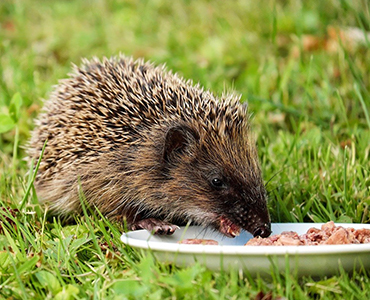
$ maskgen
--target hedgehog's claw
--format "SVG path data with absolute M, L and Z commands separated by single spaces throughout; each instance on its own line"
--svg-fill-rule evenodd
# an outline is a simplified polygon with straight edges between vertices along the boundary
M 161 220 L 153 218 L 149 218 L 147 219 L 143 219 L 136 222 L 131 225 L 131 230 L 134 230 L 145 229 L 153 233 L 153 234 L 164 235 L 172 235 L 179 227 Z

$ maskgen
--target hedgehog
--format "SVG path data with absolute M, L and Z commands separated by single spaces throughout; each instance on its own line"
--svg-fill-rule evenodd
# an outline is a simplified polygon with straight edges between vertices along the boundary
M 240 96 L 234 93 L 224 94 L 218 98 L 200 86 L 162 67 L 143 60 L 120 55 L 111 58 L 83 60 L 80 67 L 74 66 L 69 78 L 61 80 L 51 94 L 38 118 L 29 143 L 28 152 L 31 161 L 37 162 L 46 143 L 34 184 L 39 199 L 52 215 L 57 215 L 68 219 L 82 212 L 81 199 L 82 195 L 90 207 L 98 209 L 105 217 L 125 223 L 131 230 L 146 229 L 158 234 L 171 234 L 181 225 L 189 223 L 216 230 L 229 237 L 235 237 L 243 229 L 257 236 L 267 237 L 271 234 L 266 192 L 258 159 L 257 147 L 250 128 L 250 117 L 246 104 L 240 102 Z

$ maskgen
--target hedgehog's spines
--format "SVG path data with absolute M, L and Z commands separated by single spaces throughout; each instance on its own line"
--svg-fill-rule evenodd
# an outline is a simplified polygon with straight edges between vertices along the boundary
M 83 59 L 80 67 L 74 65 L 70 78 L 59 81 L 40 115 L 29 146 L 29 154 L 36 162 L 44 141 L 48 142 L 35 184 L 41 199 L 49 203 L 51 208 L 63 214 L 80 209 L 77 190 L 82 187 L 89 202 L 99 208 L 106 215 L 126 214 L 134 219 L 138 215 L 158 215 L 169 219 L 181 216 L 194 219 L 199 223 L 220 214 L 221 207 L 212 212 L 208 211 L 218 196 L 209 190 L 209 176 L 215 175 L 233 179 L 236 185 L 235 190 L 244 185 L 262 184 L 255 148 L 249 137 L 249 121 L 246 105 L 239 105 L 240 94 L 224 93 L 218 98 L 191 80 L 186 80 L 177 74 L 167 70 L 164 65 L 156 66 L 149 62 L 120 55 L 116 57 L 99 59 L 95 56 L 91 60 Z M 186 147 L 171 148 L 172 157 L 181 157 L 173 163 L 163 160 L 167 131 L 176 126 L 188 127 L 198 138 L 187 141 Z M 158 199 L 168 204 L 158 203 Z M 263 200 L 264 195 L 257 195 Z M 81 177 L 81 187 L 78 181 Z

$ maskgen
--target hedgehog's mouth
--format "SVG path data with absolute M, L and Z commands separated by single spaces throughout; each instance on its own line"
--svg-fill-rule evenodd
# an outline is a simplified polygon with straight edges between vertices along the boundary
M 241 230 L 241 227 L 237 225 L 224 216 L 221 216 L 219 220 L 220 220 L 219 229 L 220 232 L 229 237 L 231 237 L 233 238 L 239 235 Z
M 241 226 L 239 226 L 232 222 L 231 220 L 224 216 L 219 217 L 219 230 L 220 232 L 228 237 L 232 237 L 233 238 L 239 235 L 241 231 Z M 252 226 L 249 228 L 243 228 L 245 229 L 253 235 L 254 237 L 259 236 L 263 237 L 268 237 L 271 233 L 271 224 L 269 223 L 262 223 L 264 224 L 260 224 L 257 226 Z

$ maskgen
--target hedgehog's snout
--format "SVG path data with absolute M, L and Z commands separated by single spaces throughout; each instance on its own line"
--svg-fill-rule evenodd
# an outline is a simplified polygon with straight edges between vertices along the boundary
M 256 236 L 260 236 L 264 238 L 270 236 L 271 232 L 271 225 L 270 223 L 266 223 L 255 229 L 254 233 L 253 231 L 253 236 L 256 237 Z
M 259 202 L 254 202 L 252 206 L 249 201 L 247 205 L 242 202 L 238 202 L 234 203 L 234 207 L 233 211 L 229 213 L 229 217 L 234 223 L 255 236 L 268 237 L 271 233 L 271 225 L 269 213 L 267 209 L 266 201 L 264 199 Z
M 250 221 L 252 221 L 248 225 L 249 230 L 248 231 L 253 234 L 254 237 L 259 236 L 264 237 L 268 237 L 271 233 L 271 223 L 269 214 L 266 205 L 259 207 L 258 208 L 250 212 L 249 211 Z

